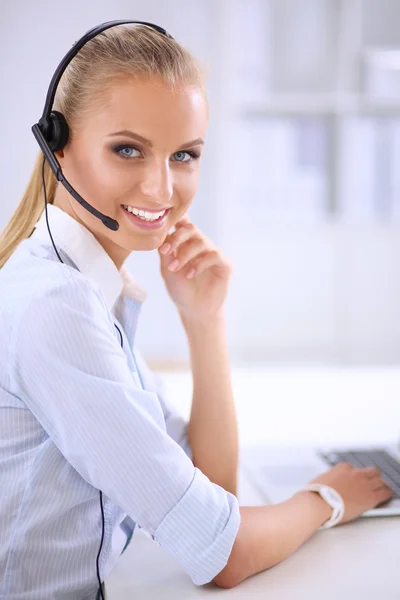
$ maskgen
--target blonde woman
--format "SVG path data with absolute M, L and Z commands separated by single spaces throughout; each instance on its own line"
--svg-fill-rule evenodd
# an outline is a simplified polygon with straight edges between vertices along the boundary
M 302 490 L 283 503 L 262 507 L 240 507 L 236 495 L 238 436 L 227 351 L 224 312 L 232 266 L 219 250 L 186 215 L 196 193 L 209 116 L 202 71 L 196 61 L 177 41 L 148 25 L 129 23 L 106 27 L 83 45 L 65 69 L 56 91 L 54 106 L 69 126 L 62 142 L 51 149 L 62 171 L 57 179 L 41 151 L 24 195 L 0 239 L 0 598 L 18 600 L 105 598 L 104 582 L 138 526 L 142 527 L 167 551 L 175 556 L 196 586 L 212 581 L 226 589 L 237 585 L 246 578 L 281 562 L 325 524 L 350 521 L 391 496 L 377 469 L 355 469 L 343 463 L 314 480 L 329 491 L 337 506 L 317 491 Z M 158 251 L 161 275 L 178 312 L 189 343 L 193 381 L 193 402 L 189 424 L 182 421 L 167 403 L 159 379 L 150 371 L 135 345 L 135 334 L 144 293 L 123 265 L 129 255 L 137 250 Z M 113 230 L 78 198 L 119 226 Z

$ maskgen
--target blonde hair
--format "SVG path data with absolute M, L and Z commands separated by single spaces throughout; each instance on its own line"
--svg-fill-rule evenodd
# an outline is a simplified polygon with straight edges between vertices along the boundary
M 67 67 L 58 85 L 53 108 L 64 115 L 69 125 L 70 138 L 80 122 L 84 122 L 85 114 L 101 107 L 104 91 L 109 89 L 116 80 L 127 77 L 161 78 L 173 91 L 180 83 L 200 88 L 205 97 L 205 69 L 187 50 L 176 41 L 148 27 L 139 25 L 118 25 L 103 32 L 85 44 Z M 43 153 L 39 151 L 32 174 L 20 203 L 0 236 L 0 270 L 20 243 L 30 235 L 44 210 L 44 198 L 42 181 Z M 48 204 L 53 202 L 58 183 L 46 160 L 44 166 L 44 177 Z

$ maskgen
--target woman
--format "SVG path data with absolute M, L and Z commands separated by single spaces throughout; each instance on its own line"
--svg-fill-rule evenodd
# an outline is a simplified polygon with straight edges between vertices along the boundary
M 24 196 L 0 240 L 0 408 L 0 463 L 0 597 L 17 599 L 92 598 L 129 542 L 136 524 L 145 529 L 159 544 L 174 555 L 197 586 L 213 580 L 220 587 L 233 587 L 247 577 L 281 562 L 332 517 L 332 506 L 317 492 L 303 489 L 283 503 L 262 507 L 239 507 L 235 494 L 238 462 L 238 438 L 225 335 L 224 306 L 232 267 L 220 251 L 190 220 L 187 213 L 198 187 L 200 158 L 208 123 L 208 110 L 201 70 L 192 56 L 174 40 L 145 26 L 118 25 L 96 36 L 81 49 L 62 76 L 54 106 L 65 116 L 71 132 L 67 145 L 55 153 L 66 178 L 87 201 L 119 223 L 118 231 L 111 231 L 77 202 L 55 178 L 41 152 Z M 135 250 L 158 250 L 162 277 L 182 321 L 190 349 L 194 392 L 190 422 L 186 424 L 169 408 L 156 377 L 150 371 L 133 344 L 143 293 L 123 265 Z M 331 488 L 344 507 L 339 520 L 347 522 L 391 496 L 377 469 L 356 469 L 341 463 L 313 481 Z M 48 213 L 44 211 L 43 193 L 47 191 Z

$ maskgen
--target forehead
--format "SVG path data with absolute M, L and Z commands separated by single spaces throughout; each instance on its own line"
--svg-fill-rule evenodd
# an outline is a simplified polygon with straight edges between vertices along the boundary
M 155 143 L 168 139 L 172 143 L 180 144 L 198 137 L 205 137 L 208 124 L 208 105 L 201 89 L 196 87 L 182 84 L 178 87 L 171 89 L 164 82 L 157 80 L 128 79 L 117 80 L 103 93 L 98 109 L 94 111 L 86 122 L 87 127 L 101 135 L 105 135 L 119 130 L 130 129 L 142 136 L 150 139 Z

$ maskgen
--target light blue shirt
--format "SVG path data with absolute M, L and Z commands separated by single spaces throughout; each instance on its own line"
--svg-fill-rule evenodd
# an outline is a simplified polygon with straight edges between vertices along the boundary
M 187 437 L 187 424 L 168 404 L 159 378 L 150 371 L 134 344 L 135 330 L 145 293 L 124 268 L 119 271 L 90 231 L 58 207 L 48 205 L 49 223 L 56 247 L 66 265 L 59 262 L 48 235 L 44 212 L 31 236 L 21 243 L 0 272 L 0 598 L 10 600 L 71 600 L 95 598 L 98 587 L 96 564 L 102 529 L 99 490 L 103 491 L 105 534 L 100 561 L 101 580 L 105 580 L 124 549 L 136 525 L 142 527 L 159 544 L 176 558 L 197 586 L 212 580 L 227 563 L 240 523 L 240 512 L 236 497 L 210 481 L 192 462 Z M 123 350 L 114 324 L 118 324 L 123 336 Z

